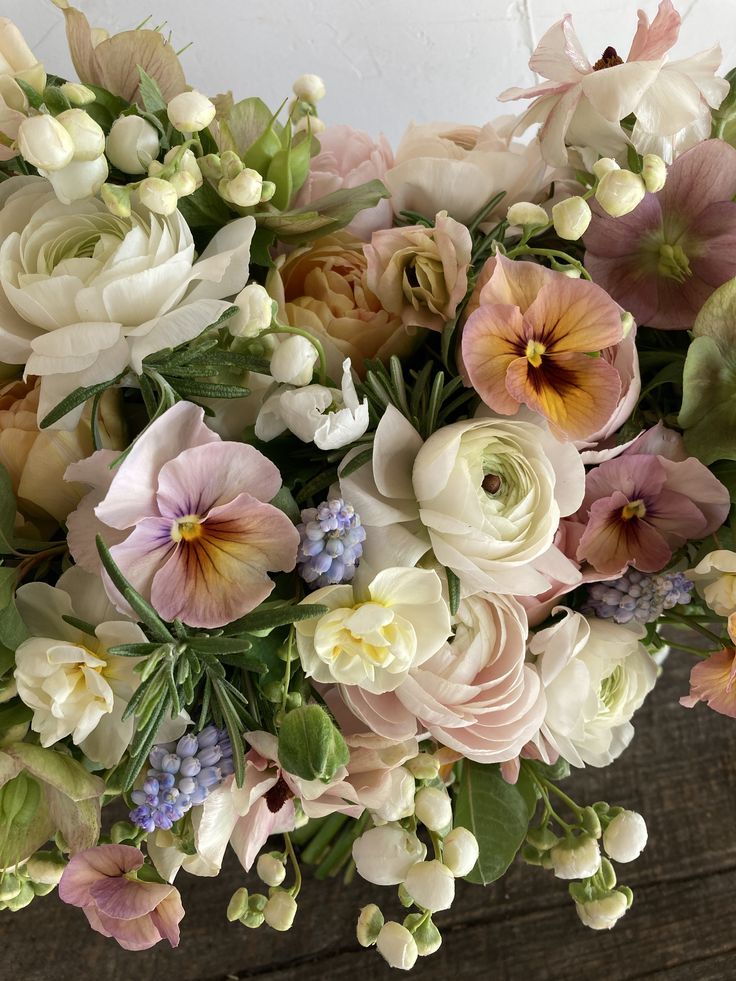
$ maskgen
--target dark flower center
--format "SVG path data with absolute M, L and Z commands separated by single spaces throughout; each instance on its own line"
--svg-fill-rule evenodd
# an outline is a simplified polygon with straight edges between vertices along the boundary
M 278 813 L 286 802 L 293 796 L 292 792 L 284 780 L 283 776 L 280 775 L 275 785 L 266 793 L 265 798 L 268 809 L 271 813 Z
M 502 482 L 500 476 L 493 473 L 489 473 L 484 477 L 481 485 L 483 490 L 487 493 L 491 495 L 497 494 L 501 487 Z
M 620 65 L 624 63 L 622 58 L 618 54 L 615 48 L 611 46 L 605 47 L 605 49 L 601 57 L 593 66 L 593 70 L 596 71 Z

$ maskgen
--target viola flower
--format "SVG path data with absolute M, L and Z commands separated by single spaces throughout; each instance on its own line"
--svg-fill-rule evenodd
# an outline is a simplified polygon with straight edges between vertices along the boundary
M 586 254 L 585 264 L 594 280 L 633 315 L 638 323 L 662 329 L 690 329 L 704 303 L 717 287 L 736 276 L 736 150 L 724 141 L 713 139 L 701 143 L 678 158 L 669 170 L 665 187 L 655 194 L 648 193 L 636 209 L 624 217 L 614 219 L 595 206 L 593 219 L 585 237 Z
M 168 621 L 179 618 L 191 626 L 210 628 L 229 623 L 258 606 L 275 587 L 267 571 L 289 571 L 294 568 L 300 535 L 285 514 L 269 503 L 282 485 L 278 469 L 252 446 L 223 440 L 203 424 L 203 409 L 183 401 L 167 411 L 147 429 L 115 472 L 107 493 L 95 509 L 95 517 L 117 537 L 121 530 L 127 535 L 111 547 L 112 555 L 122 572 Z M 120 609 L 125 604 L 108 581 L 109 596 Z
M 144 863 L 144 857 L 140 850 L 131 846 L 119 844 L 106 844 L 77 853 L 70 860 L 59 882 L 59 895 L 63 902 L 82 908 L 92 928 L 105 936 L 114 938 L 122 948 L 129 950 L 148 949 L 163 939 L 167 939 L 173 948 L 179 945 L 179 923 L 184 914 L 179 892 L 173 885 L 143 881 L 134 876 Z
M 575 280 L 531 262 L 513 262 L 498 255 L 494 270 L 480 294 L 480 307 L 467 319 L 462 338 L 462 358 L 469 380 L 485 403 L 497 412 L 512 416 L 523 404 L 546 418 L 555 434 L 566 440 L 583 438 L 602 430 L 616 411 L 622 391 L 621 375 L 607 358 L 596 356 L 603 350 L 620 344 L 624 335 L 620 308 L 599 286 L 580 280 Z
M 621 575 L 629 564 L 642 572 L 652 573 L 661 571 L 670 560 L 674 550 L 690 539 L 702 539 L 720 527 L 728 514 L 730 503 L 728 491 L 707 468 L 694 458 L 686 456 L 680 436 L 663 428 L 661 423 L 634 441 L 619 457 L 604 462 L 587 473 L 585 498 L 576 519 L 585 525 L 577 550 L 577 559 L 588 562 L 603 576 Z
M 710 108 L 717 108 L 728 93 L 728 82 L 714 75 L 723 57 L 719 45 L 688 58 L 666 63 L 666 56 L 678 39 L 681 18 L 669 0 L 661 0 L 653 23 L 639 10 L 638 28 L 625 62 L 612 46 L 604 49 L 601 57 L 592 65 L 583 51 L 569 14 L 551 27 L 539 41 L 528 66 L 546 80 L 528 89 L 512 88 L 501 94 L 500 100 L 534 99 L 520 121 L 523 128 L 541 122 L 539 135 L 543 156 L 552 166 L 564 166 L 568 163 L 567 146 L 583 146 L 609 157 L 626 151 L 629 139 L 619 122 L 633 113 L 637 117 L 630 139 L 639 153 L 653 152 L 669 160 L 708 136 L 711 124 Z

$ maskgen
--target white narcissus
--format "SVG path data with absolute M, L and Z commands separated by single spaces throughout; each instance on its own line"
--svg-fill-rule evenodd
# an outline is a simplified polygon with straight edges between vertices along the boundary
M 77 388 L 111 380 L 130 367 L 140 373 L 144 357 L 195 338 L 231 305 L 223 298 L 237 294 L 247 281 L 250 245 L 256 222 L 250 217 L 235 220 L 218 232 L 197 260 L 191 232 L 178 210 L 166 217 L 153 215 L 140 206 L 128 219 L 111 215 L 99 199 L 86 199 L 67 206 L 58 201 L 49 182 L 39 177 L 13 177 L 0 186 L 0 341 L 5 362 L 26 365 L 26 374 L 41 376 L 40 419 Z M 73 428 L 83 410 L 81 405 L 54 424 L 59 428 Z

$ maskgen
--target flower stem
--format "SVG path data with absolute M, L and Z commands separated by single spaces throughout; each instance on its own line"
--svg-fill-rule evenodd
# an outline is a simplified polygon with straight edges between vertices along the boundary
M 288 833 L 284 833 L 285 850 L 288 855 L 294 870 L 295 882 L 291 889 L 292 895 L 295 899 L 298 895 L 302 884 L 302 878 L 300 866 L 291 841 L 290 837 Z

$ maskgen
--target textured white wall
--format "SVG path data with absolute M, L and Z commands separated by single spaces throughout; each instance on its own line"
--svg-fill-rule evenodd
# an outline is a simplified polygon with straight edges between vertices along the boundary
M 306 71 L 323 75 L 329 90 L 320 112 L 327 123 L 346 122 L 372 132 L 384 131 L 395 144 L 408 121 L 448 120 L 481 124 L 503 111 L 495 97 L 508 85 L 527 85 L 534 79 L 527 66 L 530 50 L 544 31 L 565 12 L 572 11 L 578 32 L 592 61 L 611 43 L 625 56 L 636 25 L 636 9 L 642 5 L 653 18 L 658 0 L 367 0 L 75 0 L 93 25 L 113 31 L 131 28 L 152 13 L 155 24 L 166 19 L 177 48 L 194 41 L 182 58 L 189 83 L 211 94 L 232 88 L 236 98 L 258 94 L 274 107 L 288 94 L 294 77 Z M 684 18 L 676 55 L 687 55 L 721 41 L 726 69 L 736 64 L 736 0 L 674 0 Z M 0 13 L 16 20 L 34 51 L 50 70 L 63 75 L 72 71 L 66 48 L 62 15 L 49 0 L 0 0 Z

